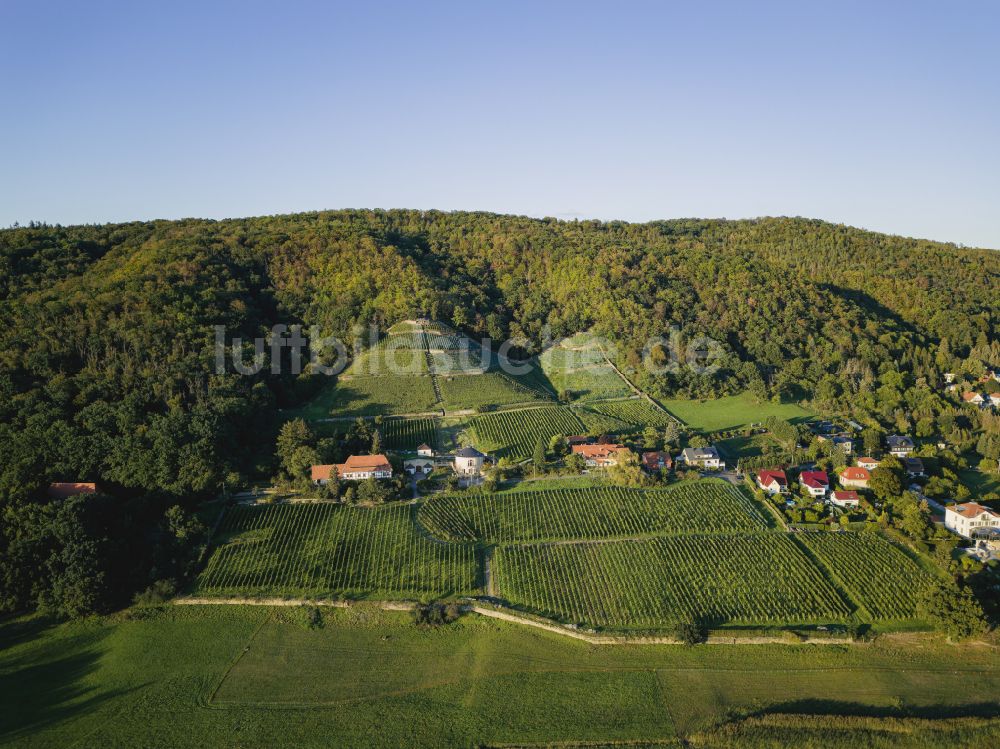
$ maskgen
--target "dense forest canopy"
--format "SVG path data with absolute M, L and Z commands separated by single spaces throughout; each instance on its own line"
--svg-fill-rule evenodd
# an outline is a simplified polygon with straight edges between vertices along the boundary
M 20 498 L 51 479 L 100 480 L 139 491 L 204 492 L 267 470 L 277 408 L 307 393 L 303 378 L 213 374 L 213 325 L 225 325 L 231 335 L 262 336 L 276 323 L 304 323 L 352 342 L 359 325 L 391 323 L 420 313 L 447 321 L 477 337 L 524 338 L 528 349 L 539 346 L 546 334 L 557 337 L 592 328 L 615 341 L 620 365 L 637 366 L 647 340 L 661 335 L 708 336 L 724 344 L 722 368 L 712 373 L 635 374 L 653 394 L 706 396 L 749 388 L 762 397 L 798 398 L 900 427 L 947 413 L 935 389 L 944 371 L 975 371 L 1000 364 L 1000 253 L 890 236 L 805 219 L 681 220 L 637 224 L 401 210 L 327 212 L 220 221 L 190 220 L 70 227 L 36 225 L 0 231 L 0 435 L 7 458 L 0 467 L 0 494 Z

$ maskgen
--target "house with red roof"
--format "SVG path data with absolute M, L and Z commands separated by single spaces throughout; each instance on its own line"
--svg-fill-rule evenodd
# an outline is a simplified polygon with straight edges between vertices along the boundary
M 862 457 L 857 459 L 857 466 L 865 469 L 871 471 L 878 467 L 881 462 L 870 457 Z
M 618 444 L 586 444 L 582 445 L 573 445 L 571 449 L 573 454 L 582 456 L 588 467 L 606 467 L 617 464 L 620 459 L 631 452 L 628 447 Z
M 985 401 L 984 397 L 978 392 L 967 391 L 962 393 L 961 398 L 966 404 L 975 405 L 981 407 L 984 405 Z
M 836 490 L 831 493 L 829 501 L 834 505 L 841 508 L 856 507 L 860 506 L 860 498 L 857 491 L 851 490 Z
M 844 468 L 839 477 L 840 484 L 846 488 L 867 489 L 871 474 L 869 470 L 863 467 L 857 466 Z
M 828 476 L 825 471 L 804 471 L 800 473 L 799 480 L 800 484 L 805 487 L 808 493 L 814 497 L 822 497 L 826 495 L 830 484 Z
M 49 485 L 47 489 L 47 494 L 50 498 L 57 499 L 62 499 L 83 494 L 95 494 L 100 492 L 97 484 L 92 482 L 54 482 Z
M 381 453 L 377 455 L 349 456 L 343 464 L 315 465 L 311 466 L 311 477 L 314 484 L 325 485 L 330 481 L 335 469 L 338 480 L 347 480 L 388 479 L 393 475 L 392 467 L 387 457 Z
M 641 462 L 643 469 L 650 473 L 657 473 L 663 470 L 671 470 L 673 462 L 669 453 L 661 451 L 648 451 L 641 454 Z
M 787 491 L 788 487 L 787 477 L 783 470 L 771 469 L 762 469 L 757 472 L 756 477 L 756 482 L 761 489 L 766 492 L 772 494 L 779 494 Z

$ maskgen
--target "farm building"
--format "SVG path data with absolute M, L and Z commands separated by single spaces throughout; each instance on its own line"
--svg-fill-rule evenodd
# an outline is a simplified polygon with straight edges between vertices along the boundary
M 946 507 L 945 516 L 945 527 L 950 530 L 968 539 L 990 535 L 1000 534 L 1000 513 L 973 502 L 956 505 Z
M 717 449 L 713 446 L 709 446 L 702 448 L 685 448 L 680 457 L 680 461 L 690 466 L 697 466 L 714 469 L 719 469 L 724 467 L 724 463 L 719 454 Z
M 342 480 L 365 480 L 370 478 L 381 479 L 387 479 L 392 477 L 392 467 L 385 455 L 379 454 L 378 455 L 356 456 L 349 456 L 344 464 L 316 465 L 312 466 L 311 471 L 312 481 L 318 485 L 324 485 L 330 481 L 334 470 L 338 478 Z
M 758 485 L 762 490 L 771 494 L 779 494 L 787 491 L 788 485 L 786 474 L 783 470 L 773 470 L 758 470 L 756 477 L 756 481 Z
M 572 445 L 572 453 L 582 456 L 587 466 L 592 467 L 606 467 L 617 464 L 622 456 L 631 452 L 627 447 L 619 444 L 597 444 L 593 445 Z

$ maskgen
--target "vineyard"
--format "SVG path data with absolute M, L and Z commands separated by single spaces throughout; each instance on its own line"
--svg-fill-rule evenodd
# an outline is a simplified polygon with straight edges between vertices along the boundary
M 850 616 L 852 608 L 789 537 L 779 532 L 753 535 L 665 537 L 642 541 L 619 541 L 576 544 L 546 544 L 497 547 L 491 566 L 499 595 L 535 613 L 566 622 L 618 628 L 658 628 L 667 623 L 692 618 L 712 625 L 731 624 L 773 625 L 841 622 Z
M 375 377 L 362 377 L 340 380 L 337 384 L 325 415 L 347 416 L 404 413 L 421 413 L 440 409 L 431 377 L 412 375 L 384 375 Z
M 876 620 L 896 620 L 912 618 L 916 611 L 916 596 L 931 577 L 902 551 L 883 538 L 874 534 L 822 533 L 809 533 L 796 536 L 820 561 L 828 570 L 831 577 Z
M 546 406 L 523 410 L 485 414 L 475 417 L 472 422 L 472 427 L 476 435 L 476 440 L 481 448 L 516 459 L 531 458 L 538 437 L 542 438 L 546 445 L 551 437 L 558 434 L 576 434 L 584 429 L 583 425 L 570 409 L 558 406 Z
M 602 402 L 588 404 L 588 410 L 640 426 L 647 426 L 664 427 L 674 420 L 666 413 L 654 406 L 645 399 L 636 399 Z
M 470 592 L 476 587 L 477 569 L 474 547 L 469 544 L 439 544 L 420 536 L 412 521 L 412 508 L 405 505 L 371 509 L 347 508 L 329 504 L 238 506 L 228 511 L 220 531 L 221 544 L 211 556 L 204 572 L 196 579 L 194 594 L 209 596 L 332 596 L 397 598 L 404 597 L 436 597 Z
M 637 431 L 641 428 L 636 425 L 594 410 L 590 408 L 577 405 L 573 407 L 576 415 L 580 418 L 589 434 L 623 434 Z
M 385 419 L 377 428 L 381 431 L 385 445 L 389 450 L 406 451 L 413 451 L 421 444 L 425 443 L 436 449 L 439 447 L 436 420 L 432 418 L 416 418 L 412 419 Z
M 737 489 L 721 481 L 686 482 L 665 490 L 630 489 L 612 486 L 502 494 L 440 496 L 429 499 L 421 507 L 418 519 L 430 532 L 443 539 L 454 541 L 479 541 L 490 544 L 545 540 L 596 539 L 663 534 L 752 532 L 763 530 L 768 526 L 754 503 Z
M 399 333 L 383 338 L 376 346 L 360 353 L 344 374 L 350 376 L 405 375 L 403 374 L 419 375 L 428 373 L 423 333 Z
M 568 391 L 572 393 L 575 400 L 587 400 L 622 397 L 630 395 L 632 391 L 628 384 L 609 366 L 605 365 L 591 365 L 587 367 L 569 370 L 547 372 L 549 379 L 559 392 Z
M 468 409 L 488 405 L 503 405 L 548 400 L 548 395 L 528 387 L 498 372 L 489 372 L 484 374 L 472 375 L 439 376 L 438 380 L 447 409 Z

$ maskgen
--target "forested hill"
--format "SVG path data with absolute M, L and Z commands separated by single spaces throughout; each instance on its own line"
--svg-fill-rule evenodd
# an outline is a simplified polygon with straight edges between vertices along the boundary
M 890 236 L 805 219 L 681 220 L 640 224 L 562 221 L 486 214 L 408 211 L 339 211 L 221 221 L 188 220 L 71 227 L 29 226 L 0 231 L 0 445 L 0 497 L 21 497 L 50 479 L 94 479 L 141 491 L 203 492 L 271 469 L 260 445 L 271 445 L 278 404 L 292 402 L 309 388 L 289 378 L 212 375 L 213 325 L 225 324 L 231 335 L 261 336 L 272 324 L 302 322 L 349 339 L 356 323 L 388 323 L 420 313 L 452 323 L 476 337 L 541 339 L 547 325 L 557 337 L 593 327 L 617 341 L 622 366 L 635 365 L 646 339 L 677 329 L 683 336 L 707 335 L 723 343 L 727 354 L 717 374 L 641 376 L 643 386 L 658 394 L 706 395 L 749 388 L 761 397 L 810 398 L 816 405 L 900 428 L 924 418 L 943 419 L 949 410 L 934 390 L 944 370 L 973 371 L 1000 364 L 1000 253 Z

